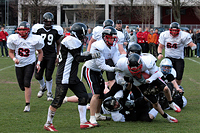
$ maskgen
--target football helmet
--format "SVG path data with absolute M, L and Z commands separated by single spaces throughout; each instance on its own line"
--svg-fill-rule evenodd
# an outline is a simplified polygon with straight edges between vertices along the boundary
M 166 75 L 166 74 L 170 74 L 173 67 L 171 60 L 167 58 L 165 58 L 161 61 L 160 66 L 161 72 Z
M 123 108 L 121 104 L 119 103 L 118 99 L 114 98 L 116 97 L 111 96 L 109 97 L 107 97 L 103 102 L 103 107 L 108 111 L 112 112 L 121 110 Z
M 105 27 L 102 33 L 102 37 L 105 43 L 109 46 L 115 46 L 117 41 L 118 41 L 117 32 L 118 31 L 114 30 L 116 29 L 111 26 L 106 26 L 108 27 Z
M 17 32 L 21 37 L 26 39 L 28 36 L 30 32 L 30 24 L 28 22 L 24 21 L 20 23 L 17 29 Z
M 107 27 L 105 26 L 110 26 L 114 27 L 114 23 L 113 20 L 109 19 L 108 19 L 104 21 L 103 24 L 103 28 Z
M 139 74 L 140 72 L 141 74 L 142 66 L 143 68 L 142 62 L 140 57 L 141 56 L 135 53 L 131 54 L 128 58 L 128 68 L 132 75 L 134 76 Z
M 86 38 L 87 30 L 87 26 L 83 23 L 81 23 L 77 22 L 79 23 L 74 23 L 71 28 L 70 33 L 71 31 L 71 35 L 72 35 L 78 38 L 78 39 L 82 41 L 82 43 L 86 43 L 85 42 L 87 39 L 86 40 L 87 36 Z
M 139 56 L 141 54 L 142 48 L 138 43 L 129 43 L 127 55 L 127 57 L 133 53 L 137 53 Z
M 180 27 L 179 23 L 176 22 L 172 22 L 170 25 L 169 32 L 170 30 L 170 34 L 174 37 L 178 36 L 180 31 Z
M 51 29 L 53 24 L 54 24 L 54 15 L 50 12 L 46 12 L 43 16 L 43 23 L 45 28 L 47 29 Z

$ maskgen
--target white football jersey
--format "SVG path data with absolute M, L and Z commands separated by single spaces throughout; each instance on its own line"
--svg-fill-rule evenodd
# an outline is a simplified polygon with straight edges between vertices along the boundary
M 97 41 L 92 44 L 91 48 L 90 53 L 93 53 L 100 52 L 101 56 L 100 58 L 90 60 L 85 62 L 84 66 L 87 66 L 85 67 L 92 69 L 90 70 L 99 71 L 103 70 L 105 71 L 109 71 L 113 72 L 114 71 L 114 67 L 110 67 L 110 66 L 105 64 L 105 60 L 108 59 L 112 59 L 114 63 L 115 64 L 116 64 L 119 58 L 118 55 L 118 51 L 116 47 L 117 46 L 111 46 L 111 49 L 106 45 L 103 39 L 98 41 Z
M 179 59 L 184 59 L 184 47 L 188 45 L 191 41 L 192 43 L 192 39 L 190 35 L 190 34 L 183 31 L 180 31 L 178 36 L 176 37 L 171 36 L 170 31 L 166 31 L 161 33 L 159 39 L 159 43 L 165 46 L 165 57 L 169 57 Z
M 99 40 L 103 39 L 102 38 L 103 27 L 101 26 L 97 26 L 93 29 L 93 33 L 92 38 L 98 41 Z
M 44 41 L 41 36 L 37 35 L 29 34 L 28 38 L 26 39 L 22 38 L 17 34 L 13 34 L 9 36 L 7 41 L 7 45 L 9 49 L 15 50 L 15 57 L 19 60 L 19 64 L 15 64 L 16 67 L 23 67 L 27 65 L 31 64 L 36 61 L 36 58 L 35 51 L 38 50 L 42 49 L 44 46 Z
M 124 43 L 124 34 L 120 31 L 116 30 L 117 32 L 118 39 L 117 46 L 118 49 L 118 45 L 123 45 L 123 47 L 126 52 L 126 46 L 122 44 Z
M 149 73 L 151 75 L 150 78 L 146 79 L 150 81 L 150 83 L 155 80 L 159 77 L 163 76 L 162 75 L 162 73 L 158 71 L 159 69 L 156 65 L 156 58 L 150 54 L 142 54 L 141 58 L 142 62 L 142 64 L 143 66 L 141 71 L 144 72 Z M 117 63 L 116 67 L 120 68 L 123 71 L 121 72 L 116 72 L 116 74 L 115 78 L 117 83 L 119 83 L 120 79 L 124 79 L 124 77 L 128 77 L 133 76 L 129 70 L 128 67 L 128 59 L 127 57 L 123 57 L 119 59 Z M 133 77 L 134 83 L 132 83 L 136 86 L 140 86 L 142 84 L 134 78 Z

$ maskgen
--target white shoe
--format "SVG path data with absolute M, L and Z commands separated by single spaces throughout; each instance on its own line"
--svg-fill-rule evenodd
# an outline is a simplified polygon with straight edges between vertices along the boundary
M 47 93 L 47 101 L 53 101 L 54 99 L 53 98 L 53 94 L 51 93 Z
M 100 115 L 97 117 L 95 116 L 97 121 L 102 121 L 111 120 L 111 117 L 107 116 Z
M 178 120 L 175 118 L 167 114 L 167 118 L 164 119 L 166 119 L 171 123 L 178 123 Z
M 176 112 L 181 112 L 181 108 L 176 104 L 173 102 L 170 104 L 169 103 L 169 107 L 170 107 Z
M 26 105 L 28 106 L 25 106 L 24 111 L 25 112 L 29 112 L 30 110 L 30 105 Z
M 66 103 L 67 101 L 67 97 L 66 95 L 63 101 L 63 103 Z
M 47 90 L 46 87 L 46 83 L 44 87 L 45 88 L 40 87 L 40 91 L 38 92 L 37 97 L 40 98 L 45 94 L 43 93 Z

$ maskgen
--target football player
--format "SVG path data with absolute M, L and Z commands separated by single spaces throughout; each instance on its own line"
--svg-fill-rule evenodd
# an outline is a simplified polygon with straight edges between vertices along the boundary
M 182 87 L 178 85 L 175 79 L 176 77 L 176 72 L 174 68 L 173 67 L 171 60 L 167 58 L 165 58 L 161 61 L 160 65 L 159 70 L 160 71 L 163 73 L 162 80 L 166 82 L 171 91 L 171 94 L 173 98 L 173 100 L 180 108 L 181 106 L 181 108 L 186 106 L 187 102 L 186 98 L 183 95 L 184 91 Z M 165 109 L 169 107 L 168 103 L 165 96 L 161 93 L 159 93 L 158 96 L 158 100 L 162 108 Z
M 97 52 L 99 51 L 101 55 L 101 58 L 95 59 L 90 60 L 86 62 L 85 63 L 83 66 L 83 75 L 88 84 L 88 85 L 91 90 L 93 94 L 90 104 L 90 119 L 89 121 L 93 124 L 98 124 L 97 121 L 98 120 L 109 120 L 111 119 L 107 117 L 100 114 L 101 109 L 102 99 L 104 98 L 104 94 L 103 94 L 105 86 L 104 81 L 102 74 L 102 71 L 107 71 L 112 72 L 119 71 L 119 69 L 115 67 L 112 67 L 108 65 L 107 66 L 104 60 L 108 58 L 113 60 L 112 61 L 116 64 L 118 60 L 118 51 L 116 46 L 117 36 L 117 32 L 112 26 L 108 26 L 103 29 L 102 36 L 103 39 L 94 42 L 91 47 L 90 52 L 93 53 Z
M 40 90 L 37 95 L 39 99 L 40 98 L 41 98 L 46 90 L 47 90 L 47 101 L 51 101 L 53 100 L 52 87 L 53 80 L 52 79 L 52 75 L 54 71 L 55 65 L 56 64 L 57 66 L 58 61 L 60 46 L 61 38 L 63 35 L 63 29 L 62 27 L 57 25 L 53 25 L 54 23 L 54 16 L 52 13 L 48 12 L 46 12 L 43 16 L 43 24 L 35 24 L 32 28 L 32 33 L 34 34 L 41 35 L 44 40 L 45 45 L 43 49 L 44 55 L 43 59 L 41 63 L 41 69 L 39 73 L 35 73 L 35 77 L 39 82 L 40 86 Z M 45 72 L 46 84 L 43 77 L 43 76 L 45 70 Z M 56 44 L 56 48 L 55 46 Z
M 122 70 L 122 72 L 116 72 L 116 83 L 122 86 L 121 88 L 124 90 L 131 88 L 131 90 L 133 90 L 139 88 L 145 97 L 150 100 L 153 105 L 154 108 L 165 118 L 170 122 L 174 122 L 177 123 L 178 121 L 177 119 L 172 117 L 164 112 L 160 106 L 155 95 L 157 93 L 163 90 L 169 103 L 169 106 L 175 110 L 176 112 L 180 112 L 181 110 L 172 100 L 171 94 L 169 89 L 165 83 L 159 77 L 163 74 L 162 73 L 158 71 L 158 67 L 156 65 L 156 58 L 153 56 L 144 55 L 140 57 L 138 54 L 134 53 L 127 57 L 129 58 L 125 57 L 119 59 L 116 66 Z M 145 78 L 142 73 L 144 72 L 148 72 L 151 76 Z M 126 93 L 123 95 L 126 96 Z M 129 86 L 133 85 L 132 86 L 132 87 Z
M 37 74 L 40 70 L 40 64 L 42 60 L 43 54 L 42 48 L 44 47 L 44 42 L 41 36 L 29 34 L 30 32 L 30 25 L 28 22 L 24 21 L 20 23 L 17 29 L 17 33 L 19 34 L 13 34 L 8 37 L 7 45 L 9 49 L 9 54 L 10 58 L 14 61 L 15 65 L 16 75 L 20 89 L 23 91 L 25 91 L 25 98 L 26 104 L 24 110 L 24 112 L 29 112 L 30 110 L 31 88 L 31 81 L 34 71 L 36 58 L 35 56 L 35 52 L 38 51 L 38 60 L 36 65 L 37 69 Z
M 103 27 L 99 26 L 95 27 L 93 30 L 93 34 L 91 40 L 89 42 L 88 46 L 87 51 L 90 51 L 92 43 L 98 40 L 102 40 L 102 36 L 103 28 L 107 27 L 105 26 L 110 26 L 114 27 L 114 22 L 110 19 L 108 19 L 103 22 Z M 123 49 L 123 45 L 122 45 L 124 40 L 124 36 L 122 32 L 118 31 L 117 30 L 117 34 L 118 40 L 116 46 L 118 48 L 119 52 L 119 54 L 123 54 L 122 55 L 126 54 L 125 50 Z M 107 70 L 106 74 L 109 84 L 109 88 L 111 88 L 115 81 L 115 73 L 113 72 L 108 72 Z M 111 66 L 114 67 L 115 65 L 111 58 L 105 58 L 106 60 L 106 64 Z
M 44 126 L 44 129 L 48 131 L 57 131 L 54 127 L 52 123 L 56 110 L 61 106 L 68 90 L 69 87 L 79 99 L 78 105 L 78 109 L 80 118 L 80 127 L 81 129 L 85 128 L 89 128 L 97 126 L 97 124 L 92 124 L 89 122 L 87 122 L 86 115 L 86 108 L 88 96 L 84 85 L 79 79 L 77 76 L 78 70 L 79 62 L 83 62 L 92 59 L 101 57 L 100 56 L 99 52 L 90 54 L 86 55 L 88 56 L 81 55 L 81 47 L 86 39 L 87 27 L 85 24 L 81 23 L 74 23 L 71 28 L 71 35 L 63 39 L 61 43 L 61 47 L 59 61 L 59 65 L 57 70 L 56 79 L 56 90 L 55 97 L 50 106 L 48 110 L 47 120 Z
M 181 83 L 184 70 L 184 47 L 189 46 L 190 46 L 192 50 L 196 49 L 197 48 L 196 44 L 194 44 L 190 35 L 190 34 L 180 30 L 180 26 L 179 23 L 175 22 L 172 22 L 170 25 L 169 31 L 162 32 L 160 35 L 159 40 L 160 43 L 158 47 L 158 58 L 159 60 L 162 59 L 163 55 L 162 54 L 162 50 L 165 49 L 165 57 L 170 59 L 172 62 L 173 66 L 177 73 L 176 82 L 177 82 L 179 86 Z

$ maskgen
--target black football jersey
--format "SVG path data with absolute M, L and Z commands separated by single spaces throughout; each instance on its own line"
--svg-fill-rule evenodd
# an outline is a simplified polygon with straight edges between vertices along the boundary
M 43 24 L 37 24 L 33 26 L 32 31 L 33 34 L 41 35 L 44 40 L 45 46 L 43 48 L 43 54 L 45 58 L 51 58 L 56 57 L 56 45 L 55 45 L 57 40 L 63 35 L 63 31 L 62 27 L 56 25 L 52 25 L 52 29 L 48 30 L 45 29 Z

